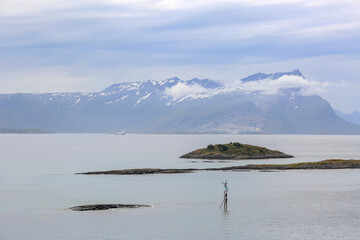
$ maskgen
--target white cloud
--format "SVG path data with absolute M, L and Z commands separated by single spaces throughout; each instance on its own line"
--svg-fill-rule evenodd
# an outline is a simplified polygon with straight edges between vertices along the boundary
M 348 82 L 344 80 L 340 80 L 339 82 L 323 82 L 322 85 L 324 87 L 345 87 L 348 83 Z
M 298 30 L 286 32 L 285 34 L 293 35 L 303 37 L 315 37 L 324 36 L 328 35 L 332 33 L 338 33 L 342 31 L 348 31 L 360 28 L 360 21 L 356 21 L 352 22 L 346 22 L 333 24 L 329 24 L 318 26 L 305 27 L 297 29 Z
M 32 12 L 44 11 L 54 9 L 62 9 L 77 6 L 88 6 L 92 4 L 110 6 L 122 6 L 131 7 L 135 12 L 141 9 L 144 10 L 157 11 L 180 10 L 197 10 L 201 9 L 227 5 L 228 4 L 239 4 L 256 6 L 290 4 L 300 4 L 309 7 L 320 7 L 326 5 L 338 5 L 347 6 L 353 8 L 359 8 L 360 4 L 358 0 L 343 0 L 340 2 L 337 0 L 261 0 L 77 0 L 73 1 L 67 0 L 14 0 L 10 1 L 0 1 L 0 16 L 11 16 L 24 14 Z
M 208 90 L 205 88 L 197 84 L 189 85 L 180 82 L 176 85 L 170 88 L 166 88 L 165 93 L 167 95 L 171 97 L 175 100 L 177 100 L 186 97 L 194 97 L 202 95 L 208 93 Z
M 30 93 L 53 92 L 87 92 L 98 91 L 108 86 L 99 81 L 92 76 L 84 76 L 77 74 L 73 74 L 70 70 L 63 67 L 54 66 L 50 67 L 46 67 L 25 69 L 21 71 L 2 71 L 0 78 L 0 94 L 15 93 Z M 97 86 L 94 86 L 94 82 L 98 82 Z
M 8 1 L 4 0 L 6 1 L 0 1 L 0 17 L 21 15 L 33 12 L 44 11 L 54 9 L 60 9 L 64 7 L 67 7 L 74 4 L 75 3 L 71 1 L 57 0 L 16 0 Z
M 332 103 L 336 103 L 344 109 L 358 108 L 359 96 L 355 87 L 358 81 L 360 60 L 358 43 L 360 24 L 360 1 L 356 0 L 174 0 L 13 0 L 0 0 L 0 48 L 3 53 L 0 59 L 0 92 L 79 91 L 97 91 L 115 82 L 155 79 L 161 80 L 173 76 L 187 79 L 195 77 L 234 81 L 243 76 L 258 72 L 273 72 L 299 68 L 304 72 L 308 82 L 297 82 L 293 79 L 247 86 L 247 90 L 258 89 L 267 94 L 276 93 L 281 86 L 303 86 L 302 94 L 320 93 Z M 208 95 L 196 86 L 186 87 L 179 86 L 169 92 L 179 98 L 184 92 L 195 97 Z M 343 83 L 337 83 L 338 78 L 349 82 L 348 87 Z M 323 82 L 318 84 L 313 79 Z
M 305 96 L 316 95 L 321 95 L 325 93 L 327 88 L 332 87 L 344 87 L 346 84 L 346 82 L 342 80 L 338 82 L 326 82 L 310 81 L 304 78 L 299 76 L 285 75 L 276 80 L 268 79 L 257 81 L 243 83 L 237 86 L 237 87 L 242 89 L 247 92 L 259 92 L 263 94 L 277 94 L 282 89 L 298 89 L 299 91 L 298 93 Z
M 181 101 L 187 98 L 197 99 L 201 98 L 210 97 L 218 94 L 235 91 L 243 91 L 249 93 L 255 92 L 259 92 L 262 94 L 268 94 L 270 95 L 277 94 L 283 89 L 298 89 L 298 94 L 306 96 L 313 95 L 318 95 L 325 92 L 325 88 L 328 86 L 333 86 L 338 83 L 331 83 L 327 82 L 323 83 L 320 82 L 310 81 L 300 76 L 286 75 L 274 80 L 270 78 L 262 80 L 257 81 L 245 82 L 238 81 L 234 83 L 225 83 L 225 88 L 211 89 L 207 89 L 199 85 L 195 84 L 191 85 L 184 82 L 179 83 L 173 87 L 165 89 L 165 94 L 170 97 L 175 101 Z
M 270 79 L 271 78 L 258 81 L 247 82 L 240 84 L 244 91 L 249 92 L 256 92 L 254 91 L 260 92 L 263 94 L 277 94 L 282 89 L 288 89 L 295 88 L 300 89 L 300 94 L 305 95 L 311 95 L 323 93 L 324 89 L 321 83 L 307 80 L 302 77 L 298 76 L 285 75 L 276 80 Z

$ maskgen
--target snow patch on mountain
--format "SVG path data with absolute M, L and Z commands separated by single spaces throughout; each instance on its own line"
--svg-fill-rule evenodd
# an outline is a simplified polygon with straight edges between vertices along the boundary
M 116 104 L 121 102 L 130 95 L 126 95 L 122 97 L 121 98 L 114 101 L 109 101 L 104 104 Z
M 202 79 L 194 78 L 190 80 L 182 80 L 176 77 L 160 81 L 149 80 L 142 82 L 131 82 L 115 84 L 100 92 L 99 95 L 118 94 L 125 95 L 145 96 L 138 99 L 133 106 L 135 107 L 142 101 L 151 96 L 147 93 L 151 92 L 160 99 L 167 99 L 166 105 L 178 103 L 187 100 L 194 100 L 212 97 L 219 94 L 224 94 L 237 91 L 245 93 L 257 93 L 267 95 L 272 95 L 277 94 L 284 89 L 289 89 L 297 94 L 304 95 L 314 95 L 323 92 L 324 84 L 317 82 L 307 80 L 298 69 L 289 72 L 269 74 L 260 73 L 252 75 L 239 81 L 230 83 L 215 81 L 208 79 Z
M 191 80 L 192 81 L 188 81 L 180 82 L 173 86 L 165 89 L 164 93 L 166 97 L 166 98 L 170 98 L 174 103 L 178 103 L 188 99 L 193 100 L 207 98 L 209 98 L 216 95 L 221 94 L 227 93 L 231 91 L 234 91 L 234 89 L 224 87 L 224 86 L 219 83 L 219 87 L 213 88 L 207 88 L 203 86 L 202 87 L 199 83 L 195 83 Z M 207 81 L 205 82 L 201 82 L 205 84 L 206 86 L 209 82 Z M 203 80 L 198 80 L 201 81 Z
M 224 82 L 207 79 L 202 79 L 194 78 L 189 80 L 185 80 L 175 77 L 160 81 L 148 80 L 141 82 L 126 82 L 113 85 L 99 92 L 90 94 L 82 101 L 90 101 L 101 98 L 105 99 L 107 104 L 129 104 L 134 107 L 149 98 L 152 92 L 152 100 L 157 99 L 167 106 L 173 105 L 180 102 L 210 98 L 216 95 L 237 92 L 243 94 L 276 95 L 286 89 L 298 95 L 315 95 L 322 93 L 327 83 L 323 83 L 307 80 L 298 69 L 288 72 L 281 72 L 270 74 L 258 73 L 234 82 Z M 123 101 L 127 96 L 131 96 L 129 101 Z
M 146 95 L 138 99 L 133 107 L 135 107 L 140 103 L 142 102 L 140 101 L 147 99 L 149 97 L 151 96 L 149 95 L 153 94 L 151 92 Z

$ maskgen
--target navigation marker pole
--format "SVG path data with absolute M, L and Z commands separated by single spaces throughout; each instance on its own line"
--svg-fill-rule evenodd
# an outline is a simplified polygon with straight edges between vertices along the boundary
M 228 198 L 227 193 L 229 189 L 227 185 L 227 181 L 221 183 L 224 185 L 224 197 L 222 202 L 220 206 L 221 209 L 222 205 L 224 205 L 224 210 L 227 211 L 227 205 L 228 207 L 227 202 Z

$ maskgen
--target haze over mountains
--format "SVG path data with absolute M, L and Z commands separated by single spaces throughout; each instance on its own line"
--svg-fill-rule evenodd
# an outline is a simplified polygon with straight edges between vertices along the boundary
M 355 111 L 352 113 L 344 113 L 338 110 L 334 110 L 337 115 L 347 121 L 354 124 L 360 125 L 360 112 L 356 111 Z
M 315 94 L 317 85 L 305 79 L 299 70 L 294 70 L 290 72 L 269 74 L 259 73 L 249 76 L 231 84 L 207 79 L 193 79 L 185 81 L 175 77 L 161 81 L 148 80 L 143 82 L 131 82 L 115 84 L 99 92 L 85 93 L 46 93 L 32 94 L 24 93 L 0 95 L 0 128 L 39 128 L 52 132 L 117 132 L 123 130 L 136 133 L 253 133 L 330 134 L 360 134 L 360 126 L 348 122 L 337 116 L 328 102 Z

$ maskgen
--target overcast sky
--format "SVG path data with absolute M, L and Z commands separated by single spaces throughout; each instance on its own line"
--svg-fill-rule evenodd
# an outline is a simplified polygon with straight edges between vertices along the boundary
M 292 70 L 298 68 L 308 80 L 320 83 L 323 89 L 321 95 L 329 101 L 333 107 L 348 113 L 360 108 L 360 0 L 250 0 L 106 0 L 0 0 L 0 93 L 31 92 L 88 91 L 99 91 L 111 84 L 126 81 L 161 80 L 175 76 L 185 79 L 196 77 L 234 82 L 245 76 L 259 72 L 269 73 Z

